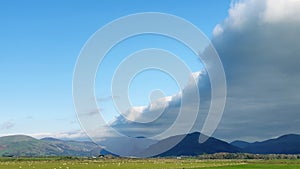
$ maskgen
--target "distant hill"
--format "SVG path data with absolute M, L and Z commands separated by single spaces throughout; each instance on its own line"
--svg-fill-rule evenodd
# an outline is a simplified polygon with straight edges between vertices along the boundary
M 101 149 L 99 146 L 91 142 L 64 141 L 56 139 L 51 138 L 47 138 L 39 140 L 28 136 L 22 135 L 16 135 L 10 136 L 0 137 L 0 156 L 89 156 L 98 155 Z
M 300 154 L 300 135 L 292 134 L 288 134 L 290 135 L 285 135 L 274 139 L 270 139 L 265 141 L 259 142 L 250 143 L 250 144 L 242 149 L 243 152 L 259 154 Z
M 154 150 L 158 150 L 165 146 L 166 145 L 173 143 L 174 143 L 174 140 L 178 140 L 178 137 L 184 137 L 179 143 L 175 146 L 167 151 L 156 156 L 192 156 L 204 154 L 210 154 L 220 152 L 226 152 L 233 153 L 238 152 L 241 150 L 240 149 L 223 141 L 219 140 L 215 138 L 211 137 L 203 143 L 199 143 L 199 137 L 200 133 L 198 132 L 194 132 L 196 133 L 189 134 L 185 136 L 185 137 L 183 135 L 173 136 L 162 140 L 155 144 L 150 146 L 145 152 L 144 154 L 150 153 Z
M 51 145 L 47 143 L 31 137 L 22 135 L 16 135 L 14 136 L 10 136 L 0 137 L 0 155 L 3 156 L 43 156 L 52 154 L 56 154 L 60 152 L 58 149 Z
M 69 141 L 61 140 L 53 138 L 44 138 L 40 140 L 43 141 L 55 147 L 62 152 L 57 155 L 77 156 L 98 156 L 101 150 L 100 146 L 92 142 L 84 141 Z
M 251 143 L 244 141 L 236 140 L 238 141 L 234 141 L 230 143 L 232 145 L 242 149 L 250 145 Z

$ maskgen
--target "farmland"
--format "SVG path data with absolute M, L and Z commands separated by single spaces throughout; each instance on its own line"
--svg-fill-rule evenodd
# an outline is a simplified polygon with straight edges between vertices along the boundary
M 208 168 L 212 169 L 216 168 L 221 169 L 227 169 L 231 168 L 238 169 L 251 169 L 264 168 L 293 169 L 300 168 L 300 160 L 210 160 L 188 159 L 169 159 L 165 158 L 135 159 L 122 158 L 114 159 L 71 159 L 49 158 L 35 158 L 31 159 L 19 158 L 2 158 L 0 161 L 0 169 L 95 169 L 99 168 L 104 169 L 139 169 L 181 169 L 186 168 L 193 169 Z

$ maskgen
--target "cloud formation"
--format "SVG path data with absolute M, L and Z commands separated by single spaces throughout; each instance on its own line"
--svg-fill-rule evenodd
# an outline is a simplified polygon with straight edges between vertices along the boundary
M 217 25 L 213 32 L 214 36 L 213 41 L 223 63 L 227 79 L 228 91 L 227 105 L 221 125 L 217 131 L 216 136 L 230 140 L 237 139 L 243 139 L 250 140 L 267 138 L 289 133 L 300 133 L 299 127 L 300 121 L 299 105 L 300 95 L 299 91 L 300 81 L 300 52 L 298 35 L 300 34 L 300 18 L 296 16 L 300 15 L 300 1 L 296 0 L 245 0 L 234 2 L 229 10 L 229 16 L 225 19 L 223 23 Z
M 119 132 L 128 136 L 133 137 L 152 137 L 161 133 L 169 128 L 174 122 L 180 113 L 185 114 L 187 117 L 191 112 L 196 111 L 200 108 L 196 106 L 195 100 L 199 101 L 195 96 L 199 89 L 194 85 L 198 84 L 205 72 L 196 72 L 191 74 L 189 80 L 186 85 L 182 91 L 174 95 L 161 98 L 152 101 L 149 105 L 140 107 L 133 107 L 127 111 L 127 117 L 131 118 L 129 120 L 122 116 L 120 116 L 110 125 Z M 175 128 L 176 132 L 168 135 L 167 136 L 186 133 L 182 130 L 186 129 L 189 124 L 184 123 L 180 123 L 176 129 Z M 188 117 L 187 118 L 186 121 L 189 121 Z M 163 136 L 164 139 L 166 136 Z
M 300 18 L 294 17 L 300 15 L 300 1 L 294 0 L 242 0 L 240 1 L 233 1 L 228 12 L 228 17 L 221 23 L 217 25 L 213 31 L 214 36 L 212 41 L 222 61 L 224 67 L 227 80 L 228 93 L 226 106 L 221 123 L 213 136 L 230 141 L 237 139 L 249 141 L 256 140 L 261 140 L 289 133 L 300 133 L 299 127 L 300 121 L 299 115 L 300 106 L 299 102 L 300 98 L 299 88 L 300 84 L 300 52 L 298 35 L 300 34 Z M 180 93 L 154 101 L 148 105 L 140 107 L 133 107 L 127 111 L 127 116 L 130 120 L 120 116 L 110 125 L 119 132 L 131 137 L 151 137 L 164 131 L 170 127 L 176 119 L 180 110 L 187 114 L 194 111 L 193 102 L 188 106 L 182 107 L 181 105 L 182 97 L 186 100 L 193 99 L 193 93 L 196 89 L 188 85 Z M 193 73 L 192 77 L 197 81 L 201 99 L 200 109 L 194 127 L 189 131 L 201 131 L 205 120 L 210 103 L 211 95 L 209 78 L 205 71 Z M 183 133 L 179 128 L 183 128 L 188 124 L 181 122 L 176 133 L 171 133 L 174 135 Z M 149 123 L 137 123 L 133 121 L 147 121 L 147 119 L 156 119 Z

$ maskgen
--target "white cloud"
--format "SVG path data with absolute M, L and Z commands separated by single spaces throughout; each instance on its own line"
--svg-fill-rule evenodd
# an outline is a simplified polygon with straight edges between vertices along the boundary
M 135 121 L 136 121 L 136 119 L 140 117 L 143 112 L 144 112 L 147 107 L 145 106 L 136 106 L 131 108 L 126 112 L 128 120 Z
M 234 1 L 231 3 L 231 7 L 228 11 L 229 16 L 225 19 L 223 24 L 217 24 L 214 29 L 213 32 L 213 36 L 217 36 L 221 35 L 224 31 L 224 29 L 230 29 L 239 30 L 244 29 L 248 27 L 252 27 L 255 24 L 257 24 L 257 20 L 262 17 L 261 9 L 263 9 L 265 5 L 265 1 L 263 0 L 242 0 L 238 1 Z
M 260 27 L 267 23 L 278 23 L 285 24 L 299 22 L 300 18 L 296 16 L 300 14 L 299 8 L 300 4 L 300 0 L 241 0 L 239 1 L 232 1 L 231 7 L 228 11 L 228 16 L 222 24 L 217 24 L 213 31 L 213 35 L 216 37 L 220 35 L 224 32 L 224 29 L 228 30 L 243 31 L 249 29 L 251 29 L 256 26 Z
M 263 14 L 263 20 L 266 22 L 287 22 L 285 21 L 292 22 L 298 22 L 300 21 L 300 17 L 296 17 L 300 14 L 299 8 L 300 4 L 300 1 L 298 0 L 267 0 L 266 4 L 266 8 Z
M 216 36 L 217 36 L 221 35 L 224 31 L 220 24 L 217 24 L 214 29 L 213 31 L 213 35 Z

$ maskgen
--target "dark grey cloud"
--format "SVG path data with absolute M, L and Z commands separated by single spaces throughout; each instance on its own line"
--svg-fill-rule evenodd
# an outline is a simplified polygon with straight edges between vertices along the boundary
M 223 63 L 227 79 L 228 91 L 227 104 L 221 124 L 215 135 L 218 137 L 230 140 L 237 139 L 244 139 L 248 140 L 263 139 L 289 133 L 300 133 L 299 123 L 300 113 L 300 96 L 299 92 L 300 80 L 300 41 L 298 37 L 300 33 L 300 19 L 294 16 L 300 15 L 300 1 L 288 0 L 282 1 L 262 0 L 248 0 L 238 2 L 231 7 L 228 18 L 222 23 L 216 26 L 214 33 L 213 43 L 218 52 Z

